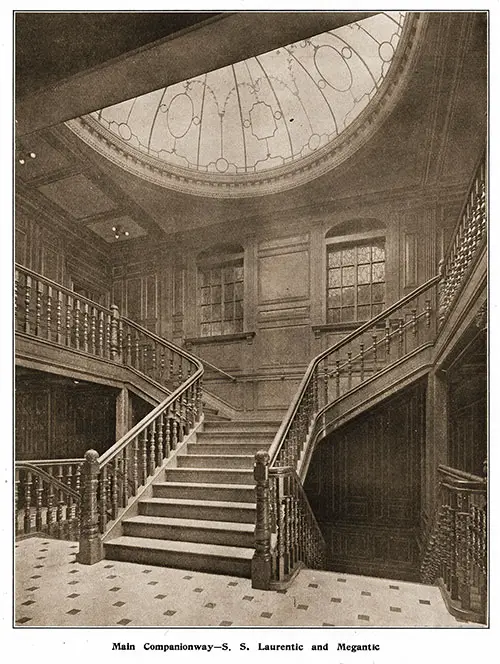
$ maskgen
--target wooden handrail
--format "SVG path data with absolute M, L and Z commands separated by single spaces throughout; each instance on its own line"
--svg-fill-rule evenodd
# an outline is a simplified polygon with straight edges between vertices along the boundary
M 469 202 L 469 198 L 474 186 L 481 168 L 486 162 L 486 150 L 484 150 L 476 162 L 473 173 L 473 175 L 467 188 L 467 194 L 451 236 L 449 243 L 444 252 L 443 257 L 443 263 L 445 266 L 452 252 L 455 239 L 459 231 Z
M 316 367 L 327 357 L 334 352 L 345 346 L 357 337 L 386 319 L 417 297 L 439 283 L 441 277 L 438 275 L 429 280 L 370 320 L 360 326 L 311 360 L 302 379 L 300 384 L 274 439 L 269 450 L 272 466 L 284 438 L 288 431 Z
M 15 263 L 15 269 L 29 275 L 38 281 L 42 281 L 57 290 L 65 293 L 70 296 L 90 305 L 95 308 L 99 309 L 104 312 L 111 314 L 111 309 L 75 292 L 67 287 L 60 284 L 20 264 Z
M 15 470 L 26 470 L 40 477 L 59 490 L 73 497 L 77 501 L 81 500 L 78 492 L 74 490 L 66 484 L 60 481 L 56 478 L 43 470 L 39 467 L 30 462 L 15 462 Z
M 157 416 L 166 410 L 170 405 L 174 403 L 183 392 L 197 381 L 203 374 L 203 365 L 196 359 L 197 370 L 186 382 L 181 385 L 131 429 L 111 447 L 98 458 L 100 468 L 107 464 L 110 460 L 125 448 L 131 440 L 146 429 L 150 424 L 156 420 Z

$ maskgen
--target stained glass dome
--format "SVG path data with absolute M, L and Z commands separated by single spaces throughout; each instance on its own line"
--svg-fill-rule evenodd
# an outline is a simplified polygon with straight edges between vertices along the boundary
M 114 105 L 67 124 L 85 140 L 109 158 L 139 175 L 163 185 L 205 195 L 250 195 L 293 186 L 316 175 L 318 170 L 327 170 L 346 157 L 357 137 L 351 133 L 346 147 L 347 130 L 355 126 L 374 98 L 379 95 L 401 52 L 401 46 L 409 32 L 409 15 L 404 12 L 383 12 L 360 21 Z M 218 192 L 210 192 L 215 183 Z

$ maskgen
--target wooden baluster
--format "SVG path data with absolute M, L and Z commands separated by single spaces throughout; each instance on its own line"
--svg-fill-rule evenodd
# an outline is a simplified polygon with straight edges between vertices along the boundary
M 110 356 L 113 361 L 118 361 L 119 357 L 118 329 L 119 314 L 117 305 L 111 305 L 111 309 L 110 334 Z
M 173 352 L 170 348 L 169 351 L 169 358 L 170 356 L 169 363 L 168 381 L 173 381 L 174 379 L 174 367 Z
M 74 488 L 76 492 L 80 493 L 81 475 L 81 466 L 82 465 L 78 464 L 75 466 L 74 475 Z
M 60 488 L 57 491 L 57 506 L 56 511 L 57 529 L 58 537 L 61 537 L 63 523 L 64 521 L 64 501 L 65 497 L 63 492 Z M 60 483 L 64 483 L 63 466 L 58 464 L 57 469 L 57 478 Z
M 255 456 L 254 473 L 256 500 L 255 545 L 255 551 L 251 564 L 251 570 L 252 588 L 269 590 L 272 575 L 271 562 L 271 529 L 270 506 L 269 473 L 270 456 L 266 451 L 258 451 Z
M 431 310 L 432 312 L 431 305 L 431 300 L 426 298 L 425 303 L 425 314 L 426 326 L 429 328 L 431 325 Z
M 377 369 L 377 360 L 378 342 L 377 335 L 373 333 L 372 338 L 372 348 L 373 354 L 374 368 L 375 373 Z
M 105 484 L 105 467 L 101 472 L 101 478 L 99 478 L 99 454 L 94 450 L 88 450 L 85 455 L 85 461 L 82 469 L 83 481 L 83 492 L 81 501 L 79 550 L 77 557 L 78 563 L 91 565 L 100 561 L 103 556 L 103 547 L 99 531 L 101 523 L 106 522 L 106 504 L 98 506 L 98 490 L 100 490 L 102 502 L 104 493 L 103 480 Z M 101 532 L 105 529 L 101 526 Z
M 98 314 L 98 318 L 97 325 L 98 323 L 97 335 L 98 351 L 98 355 L 102 357 L 106 357 L 105 338 L 105 334 L 104 327 L 105 329 L 104 315 L 105 317 L 104 311 L 100 310 Z
M 412 325 L 411 323 L 413 335 L 416 337 L 416 336 L 418 332 L 418 326 L 417 311 L 416 307 L 411 310 L 412 321 Z
M 149 368 L 148 360 L 149 350 L 149 345 L 148 345 L 146 340 L 145 340 L 143 348 L 142 357 L 142 369 L 141 367 L 142 372 L 149 376 L 150 375 Z
M 52 287 L 47 286 L 46 312 L 47 337 L 48 340 L 52 340 L 52 298 L 53 294 Z
M 404 340 L 405 342 L 404 327 L 404 322 L 402 318 L 401 317 L 398 321 L 398 328 L 399 350 L 399 357 L 403 357 L 405 353 Z
M 312 378 L 312 391 L 313 399 L 312 403 L 313 413 L 317 413 L 319 409 L 318 381 L 318 366 L 316 366 L 313 373 Z
M 95 307 L 91 307 L 90 312 L 90 352 L 94 355 L 98 355 L 99 353 L 96 342 L 97 313 L 97 309 Z
M 141 484 L 145 486 L 148 476 L 148 471 L 147 454 L 148 450 L 147 448 L 148 444 L 147 435 L 147 428 L 141 432 L 140 437 L 140 470 Z
M 43 282 L 38 281 L 36 285 L 36 292 L 35 315 L 35 335 L 38 337 L 42 336 L 41 320 L 42 306 L 42 302 Z
M 387 356 L 389 356 L 391 352 L 391 337 L 390 324 L 389 320 L 386 320 L 385 327 L 385 338 L 386 352 Z
M 172 449 L 173 449 L 172 436 L 171 430 L 172 410 L 170 405 L 167 410 L 165 428 L 165 458 L 168 458 Z
M 132 366 L 132 341 L 130 332 L 127 332 L 126 337 L 126 349 L 125 354 L 126 358 L 125 361 L 128 366 Z
M 139 441 L 137 436 L 135 436 L 131 444 L 132 449 L 131 468 L 132 491 L 132 495 L 136 496 L 139 484 L 138 460 L 139 448 Z
M 122 493 L 121 491 L 122 498 L 122 502 L 121 507 L 126 507 L 127 506 L 130 494 L 129 489 L 129 455 L 132 451 L 130 445 L 123 450 L 121 457 L 122 469 L 121 467 L 122 481 Z
M 164 447 L 164 413 L 160 413 L 157 419 L 157 450 L 156 466 L 160 467 L 163 461 L 166 457 Z
M 31 330 L 30 319 L 30 309 L 31 295 L 32 279 L 28 274 L 26 277 L 25 296 L 25 303 L 24 326 L 24 333 L 29 334 Z
M 123 344 L 124 346 L 123 337 L 123 322 L 121 318 L 121 316 L 118 320 L 118 355 L 119 361 L 123 362 Z
M 119 474 L 119 468 L 118 455 L 114 456 L 111 466 L 111 513 L 112 519 L 116 519 L 118 515 L 119 499 L 119 481 L 120 483 Z
M 56 515 L 54 505 L 54 498 L 55 494 L 53 484 L 49 483 L 47 494 L 47 531 L 49 535 L 53 535 L 55 533 L 56 525 Z
M 165 377 L 165 370 L 166 366 L 165 357 L 165 351 L 163 347 L 162 348 L 160 352 L 160 382 L 164 383 Z
M 107 359 L 112 357 L 111 342 L 111 315 L 106 313 L 104 323 L 105 323 L 104 330 L 104 343 L 105 351 L 104 355 Z
M 40 476 L 36 476 L 35 481 L 35 490 L 36 494 L 35 503 L 35 528 L 36 532 L 42 532 L 43 528 L 43 481 Z
M 352 351 L 348 351 L 347 354 L 347 363 L 348 383 L 348 389 L 349 391 L 352 387 Z
M 133 366 L 138 369 L 140 369 L 140 350 L 138 332 L 134 330 L 134 357 Z
M 99 474 L 98 480 L 99 494 L 99 503 L 98 507 L 99 515 L 99 530 L 102 534 L 105 530 L 107 522 L 108 496 L 108 467 L 104 466 Z M 82 469 L 83 488 L 85 491 L 85 463 Z
M 23 529 L 25 534 L 29 534 L 31 531 L 31 495 L 32 475 L 30 471 L 25 471 L 25 479 L 23 488 L 24 490 L 23 502 L 24 504 L 24 520 Z
M 158 380 L 157 369 L 157 351 L 156 346 L 153 341 L 153 343 L 151 351 L 151 361 L 152 367 L 151 365 L 152 377 L 156 380 Z
M 172 445 L 171 449 L 174 450 L 177 448 L 178 440 L 178 415 L 177 406 L 178 402 L 177 400 L 173 406 L 172 414 L 173 416 L 171 423 L 172 430 L 172 434 L 171 441 Z
M 149 456 L 148 475 L 151 476 L 153 475 L 155 470 L 156 450 L 156 420 L 152 420 L 154 421 L 149 425 Z
M 88 353 L 89 350 L 89 307 L 88 303 L 84 302 L 83 305 L 83 350 Z
M 81 332 L 81 303 L 79 299 L 75 297 L 74 304 L 74 329 L 75 347 L 78 351 L 80 349 L 81 339 L 80 340 Z

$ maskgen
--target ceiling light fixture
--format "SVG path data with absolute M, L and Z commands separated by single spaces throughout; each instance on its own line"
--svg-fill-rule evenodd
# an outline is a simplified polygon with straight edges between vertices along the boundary
M 116 225 L 112 227 L 112 230 L 114 234 L 115 239 L 120 239 L 120 237 L 127 238 L 130 236 L 130 232 L 120 225 Z

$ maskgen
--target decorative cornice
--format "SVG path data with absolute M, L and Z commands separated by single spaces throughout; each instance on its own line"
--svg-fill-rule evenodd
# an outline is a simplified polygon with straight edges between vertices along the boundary
M 411 13 L 405 24 L 400 46 L 396 51 L 395 59 L 379 90 L 357 119 L 326 146 L 298 161 L 258 174 L 230 175 L 208 175 L 180 168 L 144 154 L 116 138 L 113 134 L 90 116 L 69 121 L 65 124 L 85 142 L 109 160 L 129 172 L 157 185 L 194 195 L 215 198 L 236 198 L 268 195 L 300 186 L 332 170 L 354 154 L 378 129 L 391 112 L 400 98 L 408 80 L 418 53 L 427 21 L 426 13 Z

